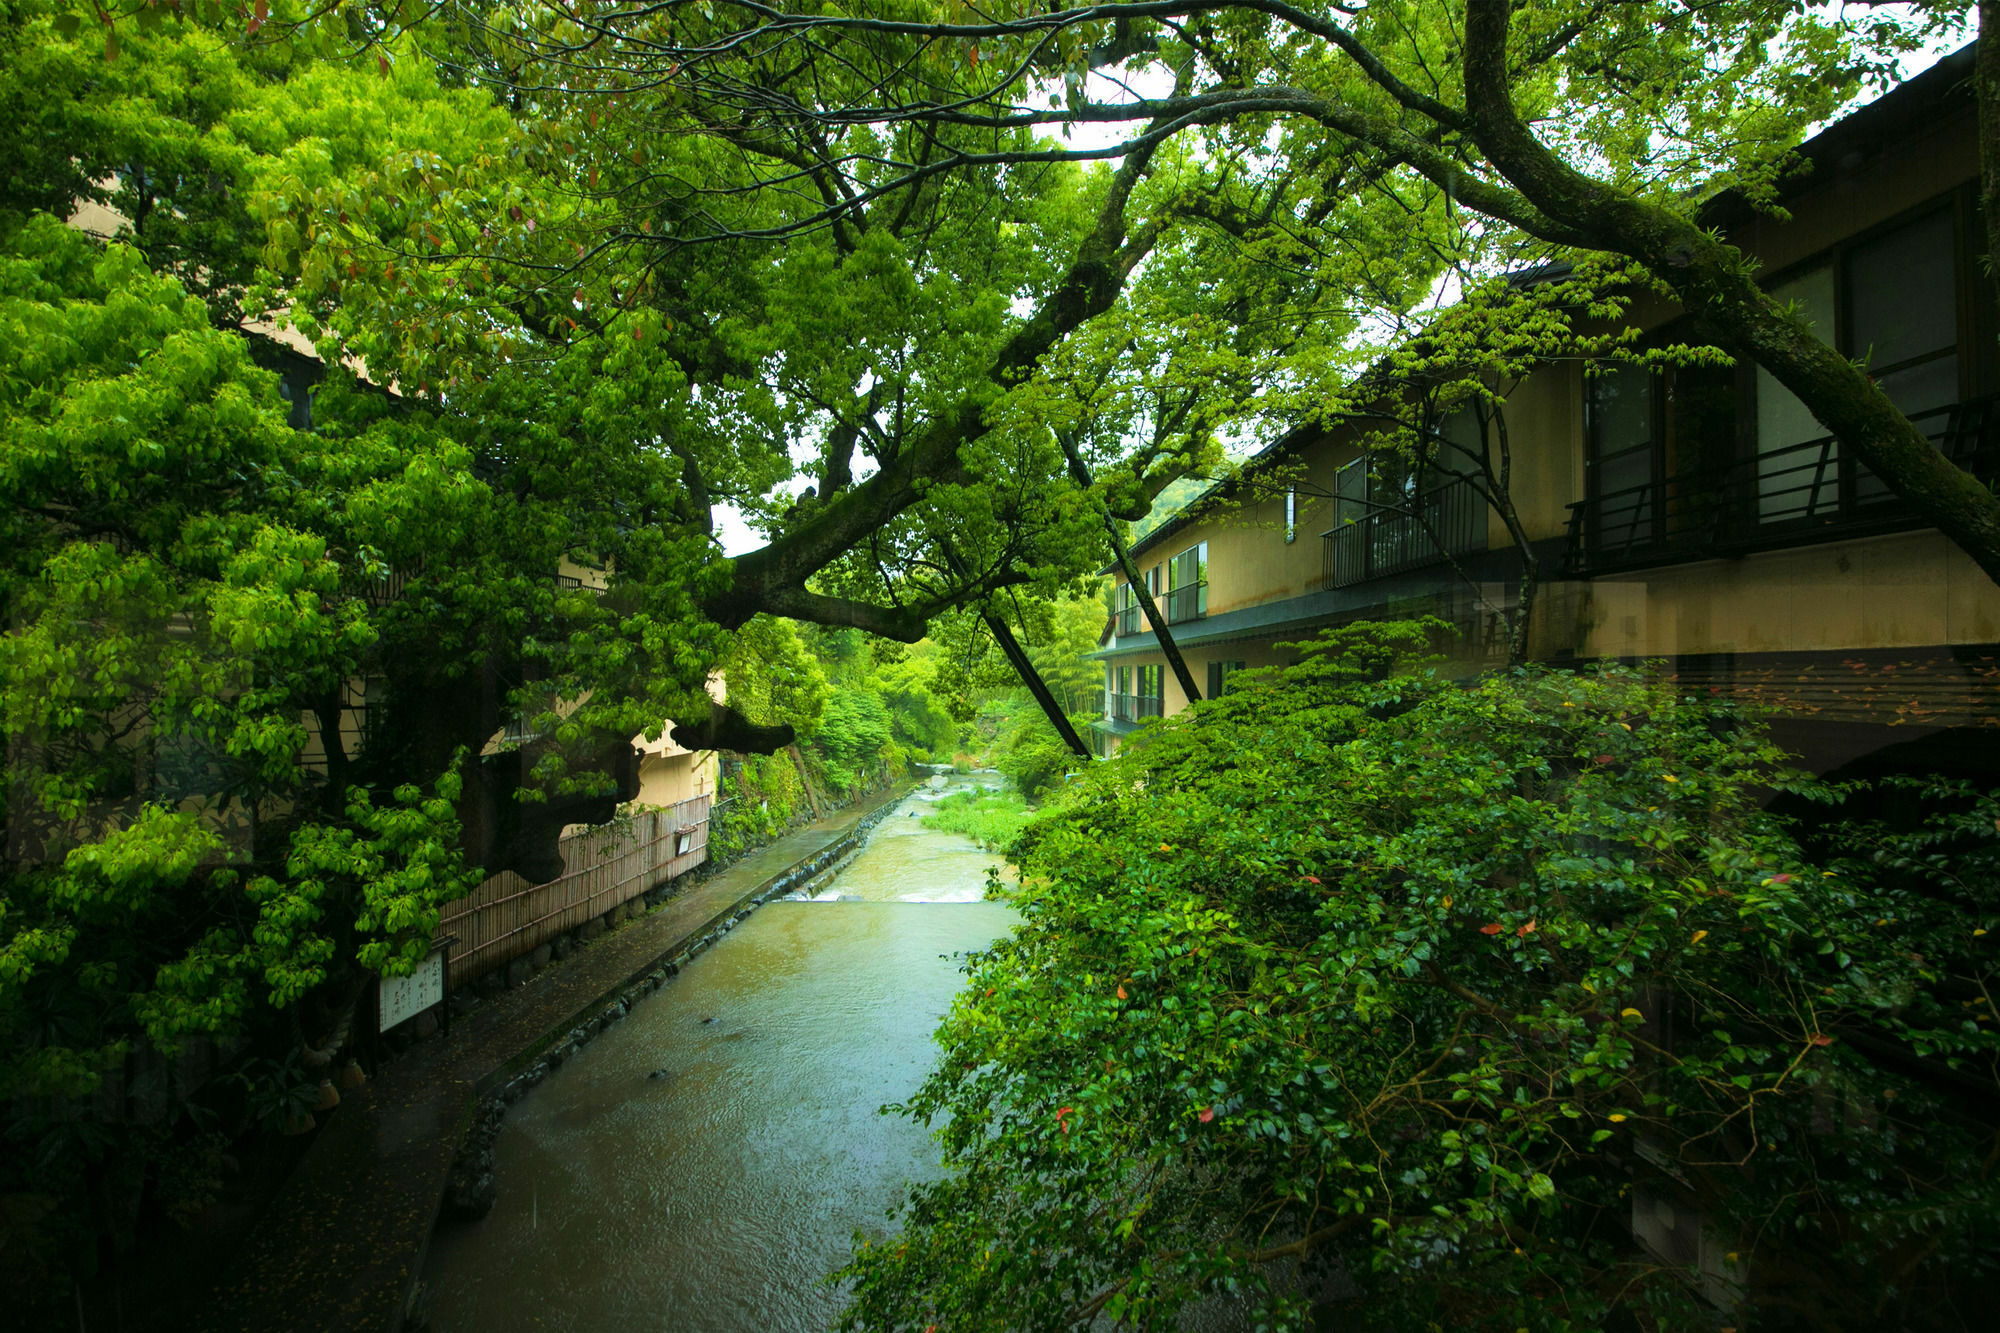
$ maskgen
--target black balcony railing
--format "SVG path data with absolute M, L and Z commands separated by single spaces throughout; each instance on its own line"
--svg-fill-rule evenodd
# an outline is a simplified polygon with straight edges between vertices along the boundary
M 1163 701 L 1159 696 L 1124 694 L 1111 694 L 1110 699 L 1110 716 L 1115 721 L 1136 722 L 1145 718 L 1160 717 L 1163 711 Z
M 1466 481 L 1452 481 L 1425 492 L 1416 498 L 1414 511 L 1381 509 L 1323 533 L 1323 588 L 1338 588 L 1443 561 L 1449 556 L 1485 548 L 1485 498 Z
M 1118 614 L 1116 633 L 1120 636 L 1138 634 L 1141 616 L 1139 607 L 1135 603 L 1120 610 Z
M 1170 590 L 1166 598 L 1165 614 L 1170 625 L 1204 618 L 1207 610 L 1207 585 L 1205 581 Z
M 1571 504 L 1565 565 L 1569 573 L 1581 575 L 1804 544 L 1814 541 L 1915 526 L 1920 517 L 1829 436 L 1732 462 L 1610 492 Z M 1913 415 L 1911 421 L 1926 433 L 1947 458 L 1987 481 L 2000 465 L 2000 398 L 1989 397 Z

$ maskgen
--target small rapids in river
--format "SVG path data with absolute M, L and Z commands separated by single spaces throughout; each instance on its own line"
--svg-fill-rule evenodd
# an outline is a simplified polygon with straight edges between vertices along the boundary
M 961 956 L 1000 937 L 1015 919 L 1006 905 L 982 901 L 988 868 L 999 859 L 962 837 L 923 828 L 920 816 L 934 798 L 994 780 L 982 775 L 916 793 L 880 823 L 848 867 L 811 900 L 778 900 L 759 909 L 509 1110 L 495 1150 L 499 1201 L 484 1221 L 439 1229 L 425 1265 L 432 1327 L 439 1330 L 579 1329 L 730 1333 L 827 1329 L 844 1302 L 824 1276 L 850 1256 L 854 1231 L 883 1236 L 906 1182 L 935 1176 L 939 1152 L 924 1128 L 876 1109 L 912 1095 L 935 1059 L 932 1033 L 962 981 Z

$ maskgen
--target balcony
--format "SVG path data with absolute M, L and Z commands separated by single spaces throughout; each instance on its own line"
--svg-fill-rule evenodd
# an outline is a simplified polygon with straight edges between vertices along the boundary
M 1142 615 L 1138 606 L 1134 604 L 1123 608 L 1118 612 L 1116 634 L 1120 636 L 1126 636 L 1138 634 Z
M 1166 595 L 1165 615 L 1170 625 L 1203 618 L 1207 612 L 1207 585 L 1204 581 L 1174 589 Z
M 1416 513 L 1381 508 L 1323 533 L 1322 589 L 1335 589 L 1441 562 L 1453 555 L 1484 549 L 1486 534 L 1484 497 L 1466 481 L 1452 481 L 1419 495 Z
M 1135 722 L 1148 718 L 1160 717 L 1163 712 L 1163 700 L 1157 696 L 1126 694 L 1110 694 L 1110 717 L 1112 721 Z
M 1923 526 L 1921 518 L 1883 483 L 1827 436 L 1728 464 L 1606 493 L 1571 505 L 1564 571 L 1581 576 L 1801 545 L 1848 536 L 1862 536 Z M 1911 417 L 1951 461 L 1989 483 L 2000 466 L 2000 397 L 1987 397 Z

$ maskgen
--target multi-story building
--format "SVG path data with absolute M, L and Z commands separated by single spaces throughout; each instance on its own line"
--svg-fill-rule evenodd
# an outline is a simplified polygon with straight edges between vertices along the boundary
M 1506 392 L 1514 504 L 1542 575 L 1528 625 L 1528 657 L 1545 661 L 1660 659 L 1685 682 L 1776 706 L 1781 738 L 1823 772 L 1860 760 L 1988 771 L 2000 716 L 2000 587 L 1833 441 L 1798 401 L 1755 365 L 1669 370 L 1567 361 L 1541 365 Z M 1205 696 L 1226 688 L 1231 671 L 1292 660 L 1286 647 L 1326 626 L 1389 615 L 1435 613 L 1461 626 L 1468 661 L 1501 658 L 1525 560 L 1500 516 L 1470 484 L 1365 448 L 1371 431 L 1360 421 L 1292 433 L 1135 545 L 1134 558 Z M 1987 479 L 2000 469 L 2000 330 L 1976 207 L 1979 170 L 1969 47 L 1810 140 L 1801 151 L 1813 167 L 1785 196 L 1783 221 L 1725 196 L 1708 216 L 1839 349 L 1860 361 L 1952 460 Z M 1104 649 L 1106 708 L 1098 728 L 1107 752 L 1145 721 L 1188 705 L 1121 575 Z M 1693 340 L 1680 311 L 1658 300 L 1633 306 L 1642 346 Z M 1447 439 L 1470 423 L 1446 419 L 1436 427 Z

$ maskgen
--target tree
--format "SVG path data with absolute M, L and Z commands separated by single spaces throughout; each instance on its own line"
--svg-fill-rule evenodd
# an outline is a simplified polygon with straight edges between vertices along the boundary
M 1758 803 L 1769 786 L 1827 798 L 1784 766 L 1756 720 L 1625 671 L 1497 673 L 1463 689 L 1420 670 L 1433 630 L 1398 624 L 1331 632 L 1293 669 L 1248 673 L 1237 689 L 1149 731 L 1147 742 L 1092 770 L 1016 844 L 1022 928 L 979 958 L 940 1033 L 940 1063 L 903 1112 L 939 1125 L 949 1173 L 914 1190 L 899 1236 L 866 1247 L 850 1267 L 849 1328 L 1171 1327 L 1194 1302 L 1234 1296 L 1263 1327 L 1310 1327 L 1351 1298 L 1372 1327 L 1577 1328 L 1635 1314 L 1662 1327 L 1707 1326 L 1688 1274 L 1641 1252 L 1630 1233 L 1635 1195 L 1698 1214 L 1748 1285 L 1736 1319 L 1784 1327 L 1956 1326 L 1943 1294 L 1993 1280 L 1983 1229 L 2000 1201 L 1986 1168 L 1999 1042 L 1983 998 L 1995 972 L 1979 933 L 1993 912 L 1994 798 L 1953 787 L 1916 836 L 1849 835 L 1843 856 L 1814 861 Z
M 1224 393 L 1202 420 L 1240 418 L 1245 387 L 1261 383 L 1277 402 L 1324 385 L 1347 322 L 1324 334 L 1303 317 L 1357 291 L 1404 303 L 1438 271 L 1436 250 L 1512 237 L 1550 254 L 1599 253 L 1630 262 L 1734 353 L 1763 365 L 1868 467 L 1996 577 L 2000 577 L 2000 500 L 1942 457 L 1872 381 L 1760 288 L 1752 265 L 1698 221 L 1703 203 L 1729 188 L 1765 204 L 1805 127 L 1832 114 L 1918 44 L 1967 21 L 1964 3 L 1870 12 L 1864 22 L 1778 0 L 1711 5 L 1601 3 L 1307 6 L 1252 0 L 1149 2 L 1051 10 L 1010 4 L 978 15 L 680 2 L 600 13 L 473 17 L 469 26 L 521 69 L 582 99 L 641 101 L 661 123 L 721 141 L 808 192 L 809 206 L 776 229 L 841 234 L 945 178 L 1044 170 L 1050 163 L 1118 159 L 1117 183 L 1073 248 L 1061 248 L 1065 278 L 984 364 L 1001 389 L 1071 351 L 1143 350 L 1133 322 L 1141 260 L 1162 271 L 1154 292 L 1170 290 L 1175 260 L 1204 248 L 1175 242 L 1194 228 L 1236 253 L 1201 300 L 1163 328 L 1212 321 L 1180 364 L 1205 369 Z M 738 177 L 663 190 L 685 208 L 720 206 L 764 185 Z M 1088 124 L 1122 128 L 1121 142 L 1089 147 L 1027 138 L 1033 132 Z M 657 242 L 670 250 L 747 234 L 699 222 Z M 924 464 L 949 466 L 942 443 L 979 433 L 962 410 Z M 1162 366 L 1138 354 L 1122 367 L 1134 385 Z M 751 561 L 744 577 L 766 577 L 781 561 Z M 1391 251 L 1391 234 L 1417 242 Z

